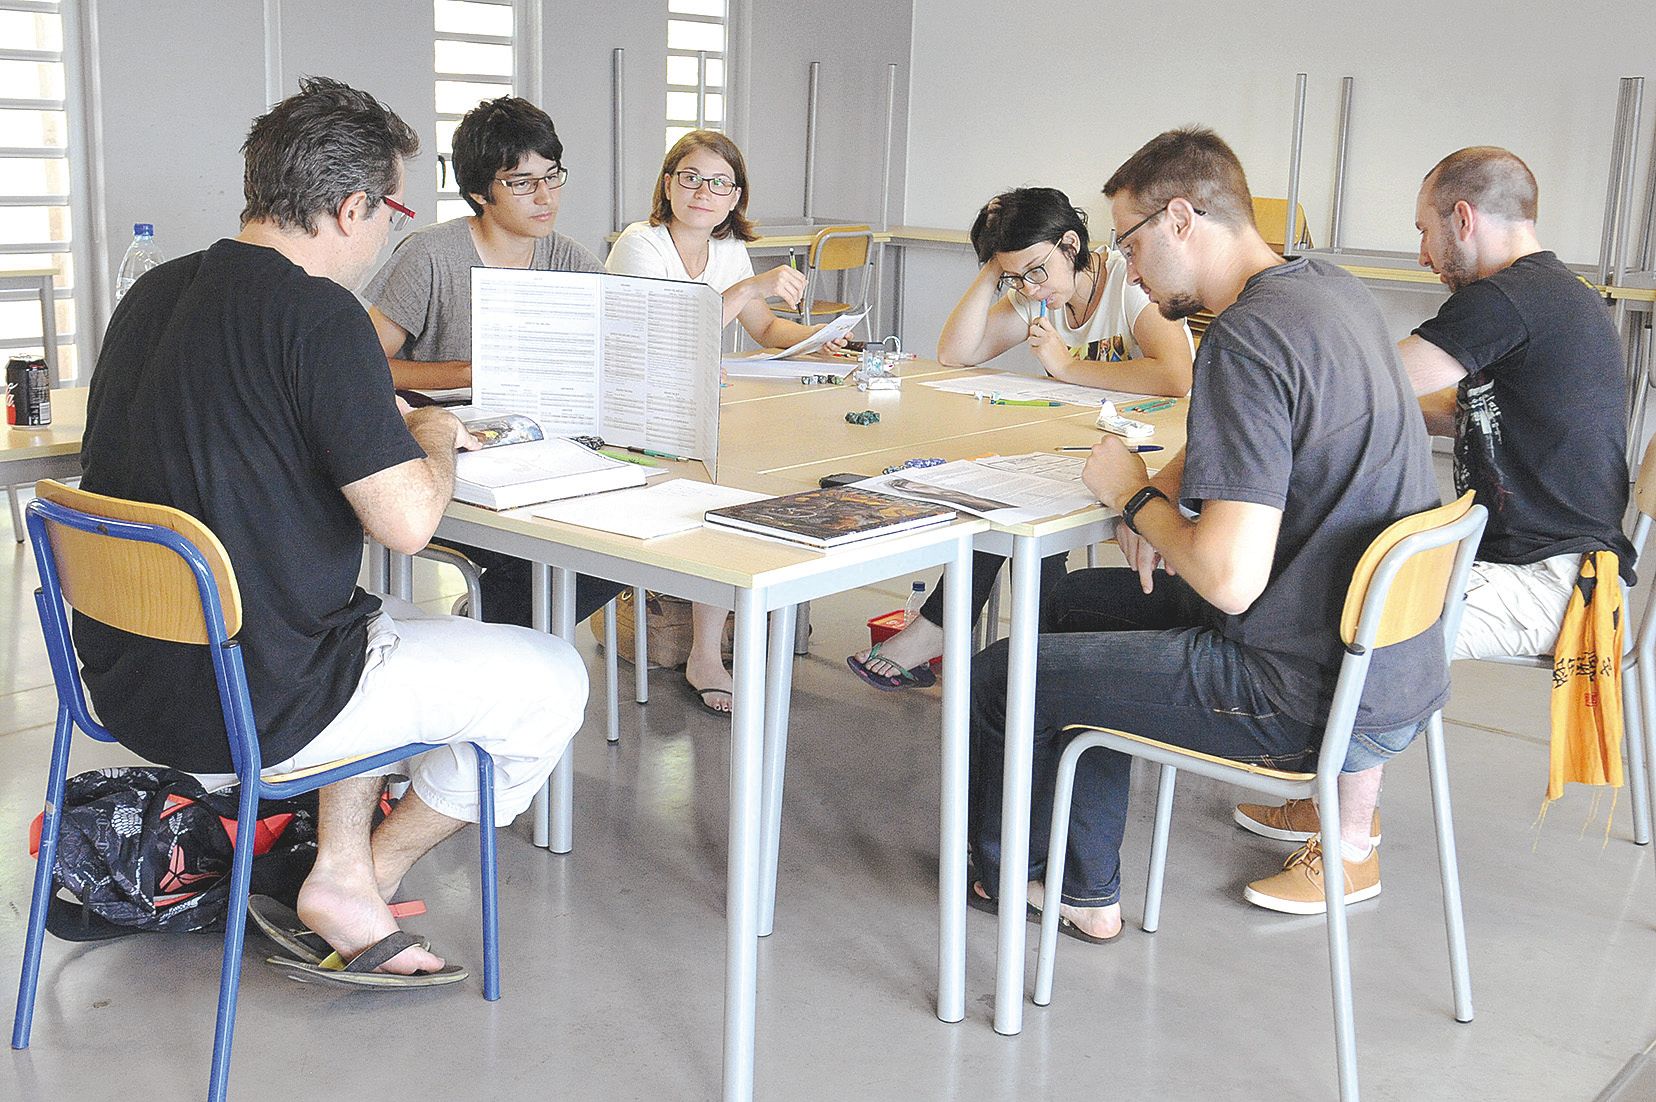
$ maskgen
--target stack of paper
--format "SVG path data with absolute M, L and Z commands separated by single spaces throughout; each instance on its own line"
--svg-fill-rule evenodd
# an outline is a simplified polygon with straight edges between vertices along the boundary
M 560 503 L 535 510 L 533 515 L 582 527 L 643 539 L 650 539 L 702 527 L 706 511 L 762 500 L 769 495 L 682 479 L 643 488 L 622 490 Z
M 922 385 L 948 392 L 1024 401 L 1053 401 L 1096 407 L 1106 398 L 1120 405 L 1142 401 L 1151 396 L 1107 389 L 1082 386 L 1047 378 L 1040 378 L 1011 373 L 986 373 L 970 376 L 939 380 L 922 380 Z
M 888 494 L 948 505 L 1002 524 L 1028 523 L 1100 504 L 1080 481 L 1083 458 L 1034 453 L 1030 455 L 954 461 L 935 467 L 904 470 L 866 480 L 856 485 Z

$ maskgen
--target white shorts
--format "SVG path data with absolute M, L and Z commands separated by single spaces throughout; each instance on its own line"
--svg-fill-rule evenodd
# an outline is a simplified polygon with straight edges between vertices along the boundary
M 340 713 L 317 737 L 289 759 L 264 767 L 261 776 L 280 775 L 336 760 L 381 752 L 410 743 L 446 744 L 415 759 L 411 779 L 416 793 L 435 811 L 456 820 L 479 821 L 475 756 L 468 743 L 477 742 L 494 760 L 497 826 L 505 826 L 529 806 L 582 722 L 589 687 L 584 664 L 569 643 L 539 631 L 426 612 L 398 598 L 382 597 L 383 609 L 369 622 L 365 666 L 356 690 Z M 208 791 L 235 782 L 233 774 L 200 776 Z
M 1521 566 L 1475 561 L 1471 571 L 1462 619 L 1453 654 L 1455 660 L 1517 656 L 1552 655 L 1582 558 L 1581 553 L 1569 553 Z

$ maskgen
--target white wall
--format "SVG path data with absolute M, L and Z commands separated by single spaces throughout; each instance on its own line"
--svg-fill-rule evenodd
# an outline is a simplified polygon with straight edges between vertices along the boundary
M 1420 177 L 1444 154 L 1470 144 L 1507 145 L 1527 160 L 1540 182 L 1542 240 L 1568 261 L 1596 261 L 1619 76 L 1656 76 L 1656 7 L 1643 0 L 1508 0 L 1501 4 L 1424 0 L 1314 5 L 1278 0 L 1182 7 L 1083 0 L 1050 0 L 1037 11 L 1018 12 L 992 0 L 914 0 L 913 79 L 908 153 L 907 218 L 911 224 L 966 227 L 984 199 L 1005 187 L 1037 183 L 1061 187 L 1107 227 L 1100 187 L 1116 166 L 1148 138 L 1169 127 L 1195 122 L 1213 126 L 1240 154 L 1255 194 L 1282 196 L 1287 186 L 1295 72 L 1310 74 L 1301 199 L 1318 244 L 1328 233 L 1340 77 L 1356 77 L 1343 244 L 1347 247 L 1413 249 L 1413 201 Z M 1656 97 L 1656 86 L 1647 89 L 1643 130 L 1647 149 Z

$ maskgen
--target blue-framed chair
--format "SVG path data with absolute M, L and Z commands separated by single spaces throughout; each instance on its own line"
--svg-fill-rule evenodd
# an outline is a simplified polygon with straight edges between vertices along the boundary
M 382 753 L 335 762 L 283 777 L 261 777 L 260 748 L 237 635 L 242 625 L 242 604 L 233 569 L 223 545 L 204 523 L 176 509 L 103 496 L 44 479 L 24 512 L 40 579 L 35 597 L 58 697 L 56 728 L 12 1040 L 14 1050 L 28 1046 L 37 987 L 71 740 L 76 727 L 97 741 L 115 741 L 89 714 L 72 644 L 68 608 L 132 634 L 209 647 L 233 764 L 240 781 L 237 839 L 252 839 L 260 797 L 289 798 L 434 748 L 428 744 L 409 744 Z M 219 1102 L 226 1096 L 242 958 L 253 846 L 235 845 L 208 1099 Z M 493 766 L 489 755 L 474 744 L 479 782 L 485 999 L 499 999 L 497 890 Z
M 1488 514 L 1468 493 L 1454 502 L 1398 520 L 1377 536 L 1359 560 L 1345 598 L 1338 636 L 1344 652 L 1314 772 L 1290 772 L 1205 754 L 1129 732 L 1081 724 L 1066 729 L 1079 734 L 1065 748 L 1058 767 L 1046 871 L 1047 883 L 1062 883 L 1076 765 L 1082 753 L 1100 746 L 1159 764 L 1160 773 L 1143 928 L 1148 933 L 1158 929 L 1175 780 L 1180 769 L 1288 800 L 1315 796 L 1322 814 L 1321 847 L 1337 863 L 1340 850 L 1338 782 L 1374 650 L 1414 638 L 1442 620 L 1446 651 L 1452 651 L 1468 578 Z M 1433 809 L 1436 824 L 1456 1021 L 1471 1022 L 1473 1011 L 1441 714 L 1435 711 L 1428 721 L 1426 738 Z M 1358 1097 L 1356 1046 L 1343 875 L 1324 876 L 1340 1100 L 1354 1102 Z M 1051 1002 L 1060 909 L 1050 905 L 1043 910 L 1033 1002 L 1044 1006 Z

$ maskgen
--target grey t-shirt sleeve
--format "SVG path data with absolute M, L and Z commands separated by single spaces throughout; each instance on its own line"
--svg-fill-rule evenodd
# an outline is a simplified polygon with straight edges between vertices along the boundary
M 435 257 L 424 234 L 415 234 L 403 242 L 370 283 L 363 297 L 383 315 L 408 333 L 408 344 L 417 341 L 433 323 L 438 291 Z
M 1192 391 L 1187 422 L 1187 447 L 1180 496 L 1187 508 L 1199 510 L 1203 502 L 1215 500 L 1245 501 L 1282 509 L 1286 506 L 1294 459 L 1291 386 L 1278 370 L 1225 347 L 1211 338 L 1204 341 Z
M 555 234 L 552 240 L 551 261 L 548 266 L 549 270 L 594 273 L 604 273 L 606 270 L 603 264 L 593 253 L 577 242 L 561 234 Z

